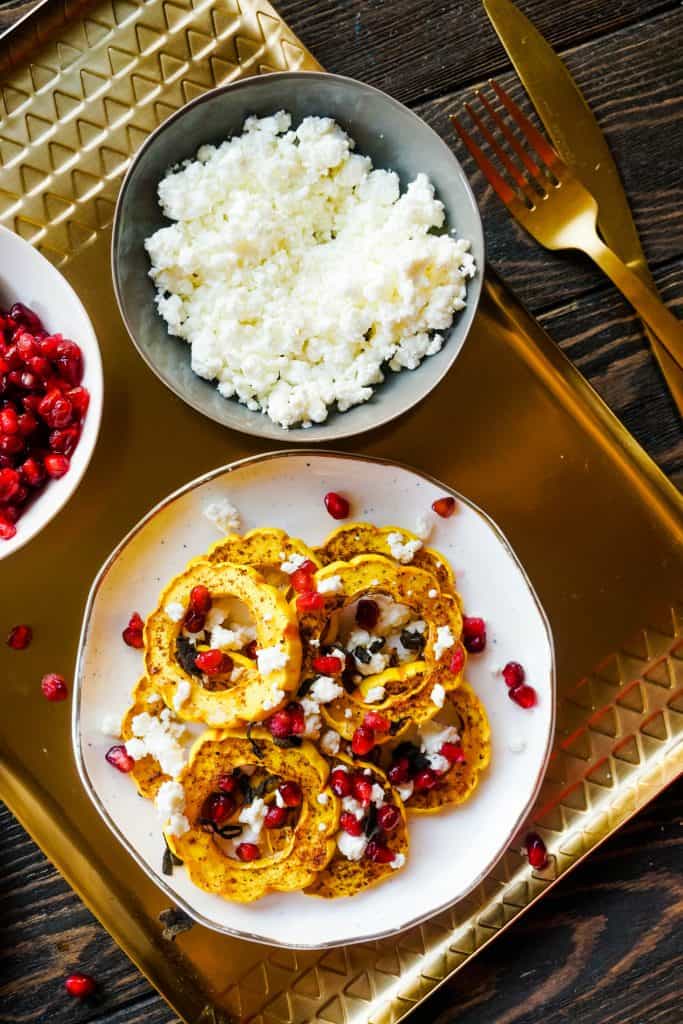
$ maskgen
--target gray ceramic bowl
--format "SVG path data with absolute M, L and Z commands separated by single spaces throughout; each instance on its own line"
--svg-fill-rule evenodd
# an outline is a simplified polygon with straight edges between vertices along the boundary
M 124 180 L 115 214 L 112 248 L 114 288 L 125 325 L 140 354 L 157 376 L 175 393 L 198 411 L 234 430 L 283 442 L 325 442 L 361 433 L 396 418 L 425 397 L 448 371 L 463 345 L 475 315 L 483 280 L 484 246 L 482 226 L 476 203 L 460 164 L 444 141 L 414 113 L 381 91 L 352 79 L 323 73 L 301 72 L 271 74 L 242 80 L 203 95 L 172 115 L 141 147 Z M 189 345 L 170 335 L 156 309 L 144 239 L 166 223 L 157 202 L 157 184 L 171 166 L 194 156 L 201 144 L 218 143 L 240 131 L 247 115 L 263 116 L 282 109 L 291 113 L 295 125 L 308 115 L 326 115 L 335 119 L 356 141 L 358 151 L 371 157 L 375 167 L 394 169 L 404 186 L 420 172 L 428 174 L 447 210 L 448 225 L 470 240 L 479 273 L 468 284 L 467 306 L 457 315 L 441 352 L 424 360 L 416 371 L 388 372 L 371 400 L 344 413 L 333 411 L 322 425 L 284 430 L 266 416 L 220 396 L 214 384 L 195 375 L 191 370 Z

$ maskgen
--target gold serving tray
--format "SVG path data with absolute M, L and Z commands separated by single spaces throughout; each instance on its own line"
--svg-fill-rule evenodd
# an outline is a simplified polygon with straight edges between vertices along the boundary
M 556 747 L 533 821 L 553 854 L 550 868 L 535 874 L 518 851 L 519 836 L 487 880 L 463 902 L 424 925 L 389 940 L 332 951 L 301 953 L 241 942 L 196 927 L 173 942 L 164 939 L 158 917 L 167 900 L 114 840 L 82 791 L 71 752 L 68 705 L 50 705 L 40 696 L 39 679 L 48 670 L 72 673 L 81 617 L 90 582 L 109 551 L 152 504 L 196 474 L 269 447 L 203 419 L 169 393 L 135 355 L 116 311 L 109 273 L 109 232 L 120 178 L 139 143 L 171 112 L 206 89 L 246 74 L 318 66 L 266 2 L 201 0 L 99 0 L 86 6 L 61 1 L 12 37 L 0 56 L 0 221 L 40 247 L 63 270 L 84 301 L 99 335 L 105 367 L 105 410 L 100 440 L 86 478 L 70 504 L 36 540 L 0 567 L 0 632 L 23 620 L 34 625 L 35 643 L 22 654 L 0 648 L 5 711 L 0 721 L 0 794 L 111 934 L 185 1021 L 319 1022 L 358 1024 L 398 1021 L 680 772 L 683 762 L 683 500 L 499 279 L 490 272 L 472 334 L 452 372 L 426 402 L 391 426 L 349 446 L 356 451 L 400 460 L 429 472 L 467 494 L 498 521 L 523 561 L 550 617 L 557 645 L 559 690 Z

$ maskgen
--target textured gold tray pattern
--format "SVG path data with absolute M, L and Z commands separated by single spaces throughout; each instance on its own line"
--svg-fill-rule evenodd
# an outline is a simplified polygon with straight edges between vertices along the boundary
M 168 393 L 133 353 L 116 311 L 109 278 L 108 237 L 119 183 L 131 156 L 149 132 L 194 95 L 244 74 L 318 66 L 268 4 L 251 0 L 154 0 L 138 5 L 122 0 L 66 3 L 30 22 L 0 55 L 0 221 L 40 247 L 70 277 L 92 316 L 104 351 L 106 407 L 100 442 L 85 481 L 65 511 L 37 540 L 0 567 L 1 629 L 18 621 L 32 621 L 37 639 L 23 655 L 0 649 L 0 667 L 13 710 L 0 721 L 0 793 L 85 901 L 186 1021 L 385 1023 L 402 1017 L 680 772 L 683 762 L 683 508 L 680 497 L 497 278 L 489 275 L 473 333 L 451 374 L 428 401 L 398 423 L 350 447 L 413 464 L 469 494 L 497 519 L 518 551 L 550 616 L 557 644 L 559 689 L 556 747 L 533 820 L 553 856 L 547 871 L 532 873 L 519 851 L 519 836 L 487 880 L 457 907 L 394 939 L 322 953 L 295 952 L 238 942 L 197 927 L 171 944 L 162 938 L 158 915 L 166 900 L 111 838 L 80 788 L 70 751 L 68 710 L 42 702 L 36 681 L 45 670 L 71 671 L 88 583 L 109 551 L 150 505 L 196 474 L 267 447 L 203 420 Z

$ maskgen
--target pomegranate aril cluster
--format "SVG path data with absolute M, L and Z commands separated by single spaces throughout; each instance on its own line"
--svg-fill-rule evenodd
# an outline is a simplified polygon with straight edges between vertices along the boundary
M 9 539 L 16 534 L 16 524 L 28 505 L 51 479 L 58 479 L 68 472 L 71 457 L 78 443 L 89 402 L 89 393 L 81 384 L 83 369 L 82 353 L 78 345 L 59 334 L 49 335 L 37 315 L 22 303 L 15 303 L 8 312 L 0 310 L 0 539 Z
M 529 709 L 535 706 L 537 702 L 537 693 L 533 687 L 525 683 L 525 670 L 520 663 L 512 661 L 507 663 L 502 670 L 503 678 L 508 688 L 508 695 L 510 699 L 524 709 Z

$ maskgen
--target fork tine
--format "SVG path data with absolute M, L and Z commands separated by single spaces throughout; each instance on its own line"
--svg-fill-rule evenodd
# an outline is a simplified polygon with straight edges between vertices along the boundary
M 517 139 L 507 123 L 493 107 L 490 102 L 484 94 L 480 92 L 478 96 L 485 108 L 512 148 L 529 172 L 534 180 L 538 180 L 542 178 L 542 173 L 541 169 Z
M 497 194 L 508 207 L 518 199 L 515 192 L 500 175 L 494 166 L 481 149 L 474 141 L 455 115 L 450 114 L 450 119 L 456 131 L 492 187 Z
M 464 105 L 470 117 L 490 146 L 493 151 L 520 189 L 526 189 L 528 184 L 523 175 L 504 149 L 500 146 L 484 121 L 477 113 L 469 103 L 465 103 Z
M 504 89 L 494 80 L 490 80 L 489 83 L 504 106 L 522 131 L 527 141 L 544 163 L 551 169 L 561 169 L 563 165 L 558 154 L 515 103 Z

